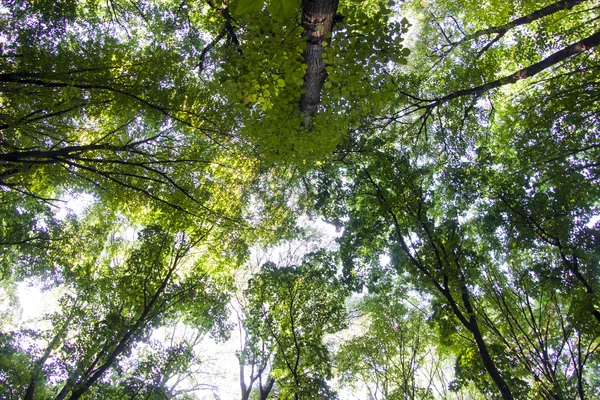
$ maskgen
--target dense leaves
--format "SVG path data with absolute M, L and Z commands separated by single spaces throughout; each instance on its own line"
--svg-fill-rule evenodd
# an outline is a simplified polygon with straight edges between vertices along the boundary
M 600 6 L 596 0 L 499 1 L 322 1 L 238 0 L 226 1 L 10 1 L 0 5 L 0 398 L 13 399 L 223 398 L 231 386 L 244 399 L 366 398 L 379 399 L 497 398 L 592 399 L 600 396 L 600 275 L 599 82 Z M 226 383 L 219 383 L 200 345 L 211 342 L 225 354 L 237 346 L 235 372 L 224 372 Z M 329 222 L 338 232 L 335 246 L 308 241 L 305 219 Z M 27 321 L 37 307 L 26 300 L 41 296 L 47 308 Z M 258 249 L 269 249 L 271 256 L 254 263 Z M 284 245 L 295 241 L 306 244 L 300 252 Z
M 250 281 L 246 294 L 248 298 L 247 316 L 245 322 L 248 339 L 247 347 L 241 357 L 253 360 L 266 354 L 272 358 L 271 362 L 270 373 L 275 382 L 275 391 L 280 398 L 293 399 L 316 397 L 332 398 L 333 394 L 329 390 L 326 380 L 331 378 L 331 369 L 328 350 L 323 341 L 325 335 L 340 330 L 344 324 L 344 309 L 343 304 L 345 292 L 339 280 L 335 276 L 334 261 L 324 253 L 309 255 L 302 266 L 278 267 L 272 264 L 265 264 L 261 271 Z

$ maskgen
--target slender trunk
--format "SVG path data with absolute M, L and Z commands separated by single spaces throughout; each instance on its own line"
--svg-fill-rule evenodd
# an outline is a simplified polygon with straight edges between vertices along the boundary
M 92 385 L 112 366 L 117 359 L 127 348 L 134 337 L 139 334 L 152 318 L 151 313 L 170 281 L 172 275 L 177 265 L 177 260 L 175 260 L 172 265 L 162 283 L 150 301 L 145 307 L 142 313 L 133 326 L 124 333 L 116 347 L 109 355 L 106 361 L 90 376 L 84 378 L 83 382 L 76 384 L 68 400 L 78 400 L 83 394 L 87 392 Z
M 241 393 L 241 400 L 248 400 L 251 390 L 251 386 L 247 387 L 245 382 L 244 367 L 244 363 L 240 361 L 239 372 L 240 381 Z
M 263 400 L 267 400 L 268 397 L 273 387 L 275 380 L 270 375 L 267 381 L 267 385 L 263 388 L 261 385 L 260 392 L 260 399 Z
M 584 366 L 584 362 L 582 360 L 581 339 L 580 334 L 578 334 L 577 347 L 577 361 L 578 367 L 576 368 L 577 378 L 577 385 L 578 393 L 580 400 L 585 400 L 585 396 L 583 376 L 584 371 L 583 370 Z
M 513 28 L 527 24 L 555 13 L 566 9 L 570 9 L 577 5 L 582 3 L 587 0 L 561 0 L 533 12 L 525 16 L 518 18 L 503 25 L 482 29 L 466 36 L 459 43 L 479 38 L 479 37 L 484 35 L 495 34 L 503 36 L 506 32 Z
M 506 382 L 498 370 L 490 354 L 476 319 L 474 315 L 470 315 L 469 322 L 470 328 L 468 328 L 471 332 L 478 348 L 482 361 L 486 370 L 500 392 L 503 399 L 508 400 L 512 400 L 513 396 L 511 391 Z
M 596 32 L 590 36 L 560 50 L 539 62 L 522 69 L 512 74 L 488 83 L 468 89 L 460 90 L 439 98 L 427 100 L 421 98 L 421 101 L 431 103 L 425 107 L 434 107 L 460 97 L 474 95 L 509 84 L 513 84 L 519 81 L 533 76 L 573 56 L 600 45 L 600 32 Z
M 479 354 L 486 371 L 500 392 L 503 400 L 513 400 L 514 398 L 510 389 L 495 364 L 484 339 L 476 318 L 475 313 L 470 300 L 470 296 L 464 282 L 460 281 L 461 296 L 463 305 L 467 313 L 467 316 L 460 310 L 447 285 L 448 277 L 445 275 L 445 289 L 442 293 L 448 301 L 454 313 L 465 328 L 467 328 L 472 335 L 478 349 Z
M 23 398 L 25 400 L 32 400 L 34 397 L 35 391 L 37 387 L 37 382 L 41 375 L 43 374 L 42 369 L 43 366 L 48 359 L 52 352 L 63 338 L 67 329 L 71 322 L 75 314 L 76 313 L 71 313 L 65 322 L 60 330 L 56 333 L 51 341 L 48 345 L 42 356 L 34 365 L 31 377 L 30 383 Z
M 75 383 L 73 379 L 69 378 L 61 390 L 55 398 L 55 400 L 64 400 L 69 393 L 71 389 L 74 385 Z

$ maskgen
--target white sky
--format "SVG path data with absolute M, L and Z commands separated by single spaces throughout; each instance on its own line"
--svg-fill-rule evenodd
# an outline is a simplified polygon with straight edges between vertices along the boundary
M 95 199 L 92 195 L 84 193 L 78 193 L 73 195 L 69 194 L 64 194 L 60 199 L 61 201 L 58 205 L 58 210 L 53 214 L 59 219 L 64 219 L 68 213 L 73 213 L 76 215 L 82 215 L 83 212 L 94 203 Z

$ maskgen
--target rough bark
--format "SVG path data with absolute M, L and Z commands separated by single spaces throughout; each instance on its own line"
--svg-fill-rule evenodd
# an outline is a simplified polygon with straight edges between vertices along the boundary
M 300 110 L 305 116 L 304 125 L 309 126 L 311 118 L 316 114 L 321 97 L 321 91 L 327 75 L 325 67 L 326 66 L 322 56 L 323 50 L 323 42 L 328 40 L 325 36 L 332 31 L 338 6 L 338 0 L 302 0 L 302 25 L 304 29 L 304 34 L 307 38 L 307 47 L 304 53 L 304 61 L 308 66 L 304 79 L 304 84 L 303 88 L 306 92 L 302 94 L 300 101 Z

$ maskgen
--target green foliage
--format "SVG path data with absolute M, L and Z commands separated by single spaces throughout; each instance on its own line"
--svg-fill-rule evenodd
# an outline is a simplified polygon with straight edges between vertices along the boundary
M 307 69 L 300 0 L 240 0 L 228 2 L 134 1 L 14 1 L 0 7 L 0 215 L 0 398 L 192 398 L 202 386 L 192 372 L 203 362 L 197 346 L 206 335 L 224 341 L 232 334 L 227 309 L 233 292 L 232 275 L 247 262 L 254 244 L 276 246 L 284 240 L 305 240 L 296 224 L 305 214 L 332 222 L 340 235 L 335 252 L 314 252 L 294 267 L 267 263 L 250 278 L 240 316 L 246 334 L 239 355 L 242 375 L 252 369 L 249 395 L 259 398 L 272 378 L 271 398 L 335 398 L 338 383 L 374 398 L 595 398 L 599 396 L 600 278 L 598 62 L 595 39 L 600 19 L 596 1 L 561 1 L 339 1 L 335 26 L 322 45 L 326 76 L 317 113 L 307 130 L 299 105 Z M 28 284 L 59 300 L 55 308 L 29 326 L 19 319 L 19 294 Z M 63 204 L 91 197 L 91 205 L 81 212 L 65 213 Z M 587 43 L 558 58 L 560 50 L 591 36 Z M 362 300 L 348 315 L 350 290 Z M 349 315 L 357 315 L 347 335 L 341 336 Z M 167 331 L 171 341 L 156 339 Z
M 20 348 L 18 344 L 21 335 L 17 333 L 3 333 L 0 336 L 0 375 L 1 379 L 0 388 L 0 394 L 7 399 L 17 398 L 20 393 L 26 388 L 31 378 L 30 367 L 30 358 L 26 351 Z
M 187 9 L 160 8 L 156 5 L 110 2 L 108 11 L 95 2 L 81 10 L 97 16 L 68 21 L 69 33 L 62 35 L 50 24 L 38 23 L 34 29 L 27 22 L 29 13 L 38 14 L 26 3 L 13 21 L 3 20 L 11 37 L 3 48 L 5 53 L 0 62 L 2 73 L 2 127 L 7 139 L 2 142 L 3 160 L 1 171 L 3 194 L 10 190 L 49 200 L 61 196 L 64 190 L 92 193 L 110 207 L 146 223 L 156 223 L 160 220 L 185 226 L 189 217 L 239 219 L 238 210 L 220 202 L 221 196 L 242 197 L 243 187 L 252 177 L 253 159 L 229 161 L 228 147 L 220 142 L 232 140 L 214 121 L 218 111 L 209 111 L 212 94 L 193 71 L 197 66 L 199 31 L 186 16 Z M 222 183 L 232 177 L 220 172 L 214 173 L 215 166 L 224 163 L 237 170 L 235 182 Z M 121 32 L 103 18 L 106 10 L 110 19 L 117 18 L 130 25 L 131 29 Z M 144 27 L 135 25 L 135 18 L 152 18 L 153 24 Z M 31 44 L 25 37 L 41 36 L 41 40 Z M 34 31 L 40 27 L 47 29 L 45 33 Z M 38 18 L 52 18 L 43 13 Z
M 299 0 L 290 1 L 282 0 L 270 0 L 267 6 L 267 8 L 271 13 L 276 20 L 280 20 L 292 18 L 298 14 L 300 9 L 301 1 Z
M 250 14 L 255 14 L 261 11 L 264 6 L 264 0 L 241 0 L 236 3 L 235 8 L 235 14 L 242 16 Z
M 73 268 L 62 273 L 71 290 L 59 299 L 60 308 L 50 318 L 53 329 L 40 333 L 47 343 L 47 348 L 39 350 L 35 367 L 30 366 L 25 370 L 36 374 L 36 393 L 45 390 L 75 394 L 81 387 L 90 388 L 98 381 L 97 371 L 119 375 L 125 367 L 118 364 L 124 356 L 130 355 L 135 346 L 147 342 L 152 332 L 160 327 L 182 321 L 190 322 L 200 332 L 212 331 L 215 336 L 227 334 L 226 321 L 227 283 L 209 277 L 204 269 L 186 255 L 195 241 L 182 234 L 172 235 L 157 227 L 149 227 L 139 232 L 137 242 L 132 244 L 119 240 L 110 240 L 92 262 L 74 266 L 64 266 Z M 155 379 L 163 380 L 165 374 L 182 373 L 194 359 L 189 346 L 180 345 L 171 349 L 165 349 L 168 367 L 161 368 L 158 360 L 152 361 Z M 11 365 L 16 365 L 18 352 L 10 355 Z M 26 381 L 20 389 L 21 393 L 34 383 Z M 65 377 L 65 386 L 53 387 Z M 112 390 L 101 386 L 98 391 Z
M 294 18 L 299 13 L 300 9 L 301 1 L 297 0 L 286 1 L 282 0 L 268 0 L 266 3 L 266 8 L 275 20 L 284 20 Z M 239 16 L 242 17 L 260 13 L 265 6 L 265 0 L 240 0 L 235 3 L 234 9 L 234 13 Z
M 426 321 L 424 310 L 410 307 L 408 302 L 404 301 L 406 297 L 394 283 L 379 281 L 376 294 L 369 295 L 359 303 L 358 311 L 362 314 L 363 323 L 354 328 L 360 333 L 356 337 L 342 342 L 336 354 L 336 367 L 339 371 L 340 379 L 343 385 L 351 387 L 365 386 L 372 397 L 378 399 L 434 399 L 432 384 L 439 385 L 448 378 L 444 376 L 443 361 L 435 352 L 435 334 Z
M 334 395 L 326 382 L 332 375 L 328 349 L 324 342 L 324 335 L 335 333 L 343 328 L 345 312 L 343 304 L 346 293 L 335 274 L 335 259 L 322 251 L 307 256 L 301 266 L 279 267 L 271 263 L 265 264 L 259 273 L 252 278 L 245 293 L 248 303 L 244 325 L 249 338 L 248 346 L 244 351 L 243 359 L 256 359 L 257 355 L 272 354 L 273 360 L 270 374 L 275 380 L 278 397 L 287 399 L 312 397 L 329 398 Z

